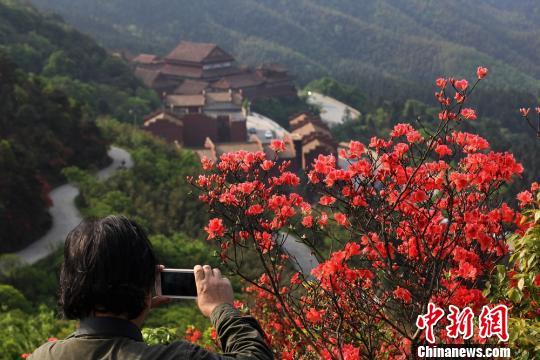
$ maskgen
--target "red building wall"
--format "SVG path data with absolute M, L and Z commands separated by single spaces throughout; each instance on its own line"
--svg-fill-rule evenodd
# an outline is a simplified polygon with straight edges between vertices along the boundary
M 217 119 L 201 114 L 189 114 L 181 117 L 184 125 L 183 135 L 184 133 L 184 140 L 183 142 L 185 147 L 194 147 L 198 148 L 203 147 L 206 137 L 209 137 L 212 141 L 217 142 L 218 138 L 218 126 Z
M 144 129 L 150 132 L 154 135 L 161 138 L 170 143 L 174 143 L 176 140 L 181 146 L 183 143 L 184 135 L 182 126 L 166 120 L 158 120 L 145 126 Z
M 230 141 L 233 142 L 245 142 L 247 139 L 247 134 L 246 121 L 244 120 L 242 121 L 230 121 Z

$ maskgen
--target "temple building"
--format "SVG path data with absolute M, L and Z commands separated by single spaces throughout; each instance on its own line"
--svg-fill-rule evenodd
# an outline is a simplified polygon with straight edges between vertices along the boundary
M 276 154 L 270 147 L 270 142 L 251 132 L 249 136 L 246 125 L 246 100 L 268 97 L 297 97 L 297 91 L 286 68 L 279 64 L 269 63 L 253 68 L 237 64 L 235 58 L 215 44 L 187 42 L 183 41 L 167 55 L 162 58 L 152 54 L 141 54 L 132 59 L 136 76 L 160 95 L 163 102 L 162 109 L 144 118 L 143 129 L 177 146 L 194 150 L 199 156 L 217 160 L 223 153 L 240 150 L 265 152 L 269 158 L 275 159 L 280 163 L 285 161 L 290 162 L 290 171 L 306 170 L 319 154 L 337 154 L 337 144 L 326 125 L 318 117 L 308 113 L 301 113 L 290 119 L 290 133 L 280 135 L 286 144 L 286 151 Z
M 132 59 L 132 63 L 135 67 L 135 75 L 149 87 L 153 89 L 162 97 L 173 94 L 184 95 L 200 94 L 204 91 L 209 92 L 223 92 L 230 91 L 241 94 L 246 98 L 250 100 L 263 97 L 272 97 L 276 96 L 295 97 L 297 92 L 292 80 L 285 67 L 278 64 L 264 64 L 255 69 L 242 65 L 237 65 L 235 58 L 215 44 L 183 41 L 163 58 L 150 54 L 141 54 Z
M 303 112 L 294 116 L 289 120 L 290 130 L 296 153 L 296 157 L 299 168 L 307 169 L 320 154 L 327 155 L 331 154 L 337 157 L 337 152 L 338 144 L 332 135 L 327 125 L 319 117 L 307 112 Z
M 146 117 L 143 123 L 143 129 L 168 142 L 175 144 L 179 147 L 183 147 L 195 149 L 204 147 L 207 139 L 220 143 L 241 143 L 247 141 L 247 135 L 245 118 L 241 119 L 234 119 L 229 116 L 218 116 L 214 117 L 201 113 L 188 113 L 180 115 L 169 111 L 161 110 Z

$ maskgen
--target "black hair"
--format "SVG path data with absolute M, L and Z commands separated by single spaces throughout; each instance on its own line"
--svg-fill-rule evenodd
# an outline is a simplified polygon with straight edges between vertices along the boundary
M 127 314 L 128 318 L 133 319 L 139 316 L 146 307 L 145 301 L 154 284 L 156 271 L 156 259 L 147 235 L 139 225 L 125 217 L 112 215 L 101 219 L 93 219 L 85 220 L 69 233 L 66 239 L 64 251 L 64 261 L 61 268 L 59 290 L 59 307 L 67 319 L 81 319 L 89 316 L 95 311 L 122 315 Z

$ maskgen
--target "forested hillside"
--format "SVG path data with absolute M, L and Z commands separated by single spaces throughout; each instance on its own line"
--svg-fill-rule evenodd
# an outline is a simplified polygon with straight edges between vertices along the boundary
M 90 38 L 75 30 L 57 17 L 42 15 L 32 7 L 15 1 L 0 0 L 0 174 L 0 244 L 0 253 L 20 249 L 43 233 L 50 224 L 47 207 L 51 205 L 48 193 L 53 186 L 64 180 L 60 170 L 67 166 L 74 165 L 84 168 L 102 166 L 106 161 L 107 142 L 93 122 L 98 115 L 111 114 L 121 119 L 130 121 L 135 117 L 144 115 L 154 108 L 156 101 L 155 95 L 142 87 L 127 65 L 111 56 Z
M 61 91 L 49 88 L 42 78 L 28 75 L 21 71 L 0 52 L 0 174 L 0 252 L 17 250 L 40 235 L 47 228 L 49 221 L 47 207 L 51 205 L 48 193 L 52 184 L 59 182 L 61 169 L 69 164 L 87 167 L 92 164 L 98 165 L 106 161 L 106 143 L 94 123 L 84 118 L 80 106 L 74 103 Z
M 432 93 L 414 84 L 426 84 L 440 74 L 463 75 L 464 69 L 480 64 L 492 69 L 491 87 L 519 89 L 537 95 L 540 88 L 540 30 L 537 20 L 540 13 L 540 3 L 530 0 L 514 0 L 511 6 L 496 0 L 469 1 L 463 0 L 448 2 L 417 0 L 406 1 L 394 0 L 232 0 L 226 1 L 210 0 L 189 1 L 185 0 L 160 0 L 151 2 L 139 0 L 32 0 L 38 6 L 59 12 L 78 27 L 96 37 L 107 47 L 126 48 L 136 51 L 165 53 L 180 40 L 208 41 L 220 43 L 243 61 L 251 63 L 274 60 L 288 64 L 301 81 L 308 81 L 325 73 L 359 86 L 368 93 L 379 96 L 403 96 L 403 89 L 408 88 L 407 94 L 421 97 Z
M 156 95 L 147 89 L 134 77 L 130 68 L 120 60 L 111 56 L 91 38 L 81 33 L 65 23 L 59 16 L 51 15 L 47 16 L 40 13 L 33 7 L 19 1 L 7 0 L 0 0 L 0 50 L 4 51 L 19 67 L 28 72 L 41 75 L 47 79 L 46 86 L 50 88 L 61 89 L 69 96 L 82 104 L 85 112 L 90 115 L 111 114 L 121 119 L 131 121 L 144 115 L 153 110 L 157 103 Z
M 186 176 L 201 172 L 196 155 L 192 152 L 179 150 L 130 125 L 107 119 L 102 119 L 97 123 L 104 138 L 130 152 L 134 160 L 134 167 L 117 173 L 105 182 L 98 182 L 93 174 L 77 167 L 70 167 L 64 171 L 68 178 L 80 187 L 81 195 L 78 203 L 84 216 L 104 216 L 112 213 L 123 214 L 138 221 L 147 231 L 160 264 L 178 268 L 189 268 L 198 263 L 216 265 L 220 262 L 213 254 L 214 250 L 203 238 L 202 234 L 207 215 L 196 201 L 196 196 L 188 194 L 194 189 L 186 182 Z M 62 248 L 33 265 L 21 266 L 9 255 L 0 257 L 0 359 L 20 359 L 22 353 L 29 353 L 52 337 L 62 338 L 68 336 L 75 328 L 75 322 L 62 320 L 55 313 L 59 271 L 63 256 Z M 194 301 L 185 300 L 154 310 L 145 324 L 146 341 L 152 342 L 152 336 L 171 334 L 170 339 L 183 339 L 189 324 L 205 330 L 210 324 L 198 310 Z M 167 327 L 154 332 L 153 327 Z M 237 280 L 234 284 L 239 291 Z

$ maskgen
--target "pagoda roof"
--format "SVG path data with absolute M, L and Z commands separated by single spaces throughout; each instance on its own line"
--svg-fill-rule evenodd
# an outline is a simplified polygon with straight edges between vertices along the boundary
M 218 45 L 211 43 L 200 43 L 185 41 L 183 41 L 165 57 L 168 60 L 183 62 L 202 63 L 210 63 L 234 61 L 234 58 L 229 54 L 223 50 Z
M 160 72 L 158 70 L 142 68 L 143 67 L 137 67 L 135 70 L 135 76 L 142 81 L 145 85 L 149 87 L 153 87 L 155 80 L 160 76 Z
M 241 105 L 242 103 L 243 98 L 241 94 L 233 92 L 226 91 L 224 92 L 207 92 L 205 95 L 206 99 L 208 103 L 232 103 L 237 105 Z
M 143 54 L 145 53 L 137 55 L 135 58 L 134 57 L 131 61 L 135 63 L 144 64 L 151 64 L 160 61 L 160 58 L 157 56 L 153 54 Z
M 176 94 L 181 94 L 185 95 L 200 94 L 208 87 L 209 83 L 205 81 L 186 79 L 174 90 L 175 95 Z
M 265 80 L 256 73 L 249 72 L 235 75 L 226 76 L 221 79 L 212 85 L 213 87 L 223 89 L 236 89 L 246 87 L 250 87 L 257 86 L 263 84 Z
M 181 119 L 179 117 L 172 113 L 167 111 L 160 110 L 153 113 L 145 117 L 144 120 L 143 127 L 147 127 L 154 123 L 158 121 L 167 121 L 172 123 L 178 126 L 183 127 L 183 123 Z
M 178 107 L 201 107 L 205 105 L 205 96 L 201 94 L 195 95 L 169 95 L 165 98 L 168 105 L 172 105 Z
M 179 77 L 200 78 L 202 74 L 202 69 L 194 67 L 166 64 L 158 70 L 165 75 Z
M 254 152 L 263 151 L 263 148 L 260 142 L 252 141 L 250 142 L 240 142 L 220 143 L 216 143 L 215 146 L 217 154 L 220 155 L 227 153 L 239 151 L 241 150 L 249 152 Z

